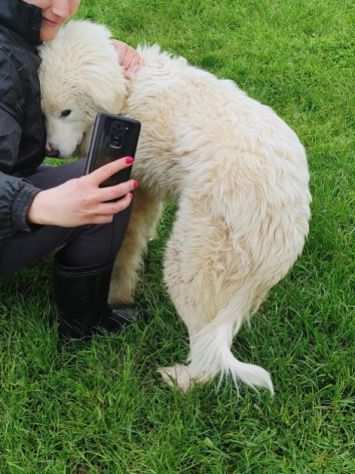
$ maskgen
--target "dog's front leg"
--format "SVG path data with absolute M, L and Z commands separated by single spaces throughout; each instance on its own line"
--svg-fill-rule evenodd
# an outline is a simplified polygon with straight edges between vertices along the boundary
M 148 242 L 152 237 L 161 215 L 162 208 L 162 204 L 160 199 L 148 192 L 140 188 L 135 191 L 135 196 L 133 202 L 129 225 L 121 248 L 116 259 L 112 275 L 109 299 L 110 304 L 116 304 L 121 303 L 128 304 L 133 302 L 136 287 L 138 280 L 138 274 Z

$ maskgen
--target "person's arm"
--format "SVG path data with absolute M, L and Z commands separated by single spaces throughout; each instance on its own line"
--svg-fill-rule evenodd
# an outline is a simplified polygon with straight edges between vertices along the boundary
M 40 190 L 22 179 L 10 175 L 17 160 L 21 138 L 21 128 L 16 119 L 16 107 L 24 100 L 20 95 L 22 90 L 21 83 L 17 73 L 16 67 L 3 51 L 0 50 L 0 240 L 10 237 L 19 231 L 32 231 L 27 221 L 27 213 L 35 196 Z
M 9 238 L 20 231 L 30 232 L 31 228 L 27 219 L 27 215 L 34 198 L 40 191 L 40 190 L 19 178 L 12 177 L 1 172 L 0 173 L 0 240 Z
M 130 205 L 132 198 L 132 192 L 138 185 L 133 179 L 119 185 L 105 188 L 100 187 L 101 183 L 120 170 L 132 165 L 133 159 L 123 159 L 115 161 L 85 176 L 76 179 L 72 179 L 59 186 L 46 190 L 39 189 L 22 179 L 12 176 L 13 166 L 17 162 L 22 131 L 16 119 L 16 106 L 22 102 L 21 92 L 22 88 L 18 78 L 16 68 L 0 49 L 0 240 L 9 238 L 19 231 L 32 231 L 31 224 L 48 225 L 55 225 L 65 227 L 74 227 L 88 224 L 105 223 L 111 222 L 115 214 L 125 209 Z
M 132 198 L 132 192 L 138 187 L 138 182 L 132 179 L 117 185 L 106 187 L 101 187 L 102 183 L 116 173 L 132 165 L 134 158 L 126 157 L 114 161 L 101 167 L 87 175 L 69 180 L 58 186 L 39 192 L 35 197 L 29 211 L 28 218 L 31 223 L 43 225 L 54 225 L 62 227 L 74 227 L 91 224 L 102 224 L 112 222 L 114 215 L 124 210 L 130 205 Z

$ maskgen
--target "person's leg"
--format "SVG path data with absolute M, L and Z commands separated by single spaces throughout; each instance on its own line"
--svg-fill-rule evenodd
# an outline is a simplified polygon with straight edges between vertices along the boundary
M 33 226 L 32 232 L 19 232 L 13 237 L 2 243 L 0 258 L 0 273 L 12 273 L 18 271 L 55 252 L 72 240 L 76 238 L 81 229 L 77 229 L 63 228 L 55 226 Z M 26 179 L 40 189 L 47 189 L 63 183 L 69 179 L 82 175 L 84 167 L 84 159 L 79 161 L 58 167 L 43 166 L 33 175 Z
M 0 256 L 0 272 L 5 273 L 15 272 L 53 253 L 58 252 L 56 258 L 58 262 L 65 266 L 91 269 L 112 263 L 122 242 L 129 218 L 129 209 L 116 215 L 112 224 L 96 225 L 89 225 L 71 229 L 54 226 L 35 226 L 31 232 L 20 232 L 10 239 L 4 242 Z M 41 189 L 47 189 L 61 184 L 70 179 L 82 176 L 85 164 L 85 159 L 57 167 L 43 166 L 33 175 L 26 179 Z
M 128 224 L 130 208 L 115 216 L 113 223 L 103 225 L 89 226 L 80 234 L 80 238 L 73 239 L 56 254 L 54 273 L 54 288 L 60 323 L 59 330 L 62 336 L 72 338 L 88 337 L 98 328 L 102 328 L 112 332 L 116 332 L 129 322 L 136 320 L 138 316 L 135 308 L 130 307 L 111 309 L 107 303 L 113 265 L 117 254 L 123 240 L 124 234 Z
M 124 311 L 116 319 L 119 324 L 111 321 L 114 316 L 107 308 L 107 296 L 113 263 L 123 239 L 129 218 L 129 209 L 116 215 L 112 224 L 83 226 L 75 229 L 68 229 L 52 226 L 39 226 L 30 233 L 20 233 L 5 243 L 0 259 L 0 272 L 12 272 L 17 271 L 43 257 L 56 252 L 55 265 L 55 297 L 62 323 L 60 327 L 63 335 L 84 336 L 88 333 L 100 322 L 109 329 L 113 330 L 128 318 Z M 60 184 L 68 180 L 82 175 L 85 164 L 82 160 L 58 167 L 41 167 L 37 173 L 26 179 L 43 190 Z M 71 330 L 72 321 L 76 327 Z

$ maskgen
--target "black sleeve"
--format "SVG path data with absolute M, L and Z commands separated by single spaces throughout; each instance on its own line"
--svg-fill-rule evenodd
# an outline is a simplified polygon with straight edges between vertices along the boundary
M 0 240 L 10 237 L 19 231 L 30 231 L 31 229 L 28 224 L 27 219 L 27 214 L 34 197 L 41 190 L 19 178 L 11 176 L 11 171 L 14 164 L 18 159 L 19 146 L 21 139 L 21 128 L 17 120 L 16 107 L 23 101 L 23 97 L 21 97 L 22 89 L 16 68 L 12 62 L 0 48 Z

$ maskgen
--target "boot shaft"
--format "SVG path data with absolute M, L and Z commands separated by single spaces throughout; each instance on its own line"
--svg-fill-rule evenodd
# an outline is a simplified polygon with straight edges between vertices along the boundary
M 110 283 L 112 269 L 112 265 L 99 268 L 94 270 L 82 271 L 61 266 L 56 264 L 54 272 L 54 290 L 55 298 L 58 310 L 60 336 L 72 338 L 83 338 L 90 337 L 93 333 L 95 329 L 106 316 L 109 310 L 107 301 Z

